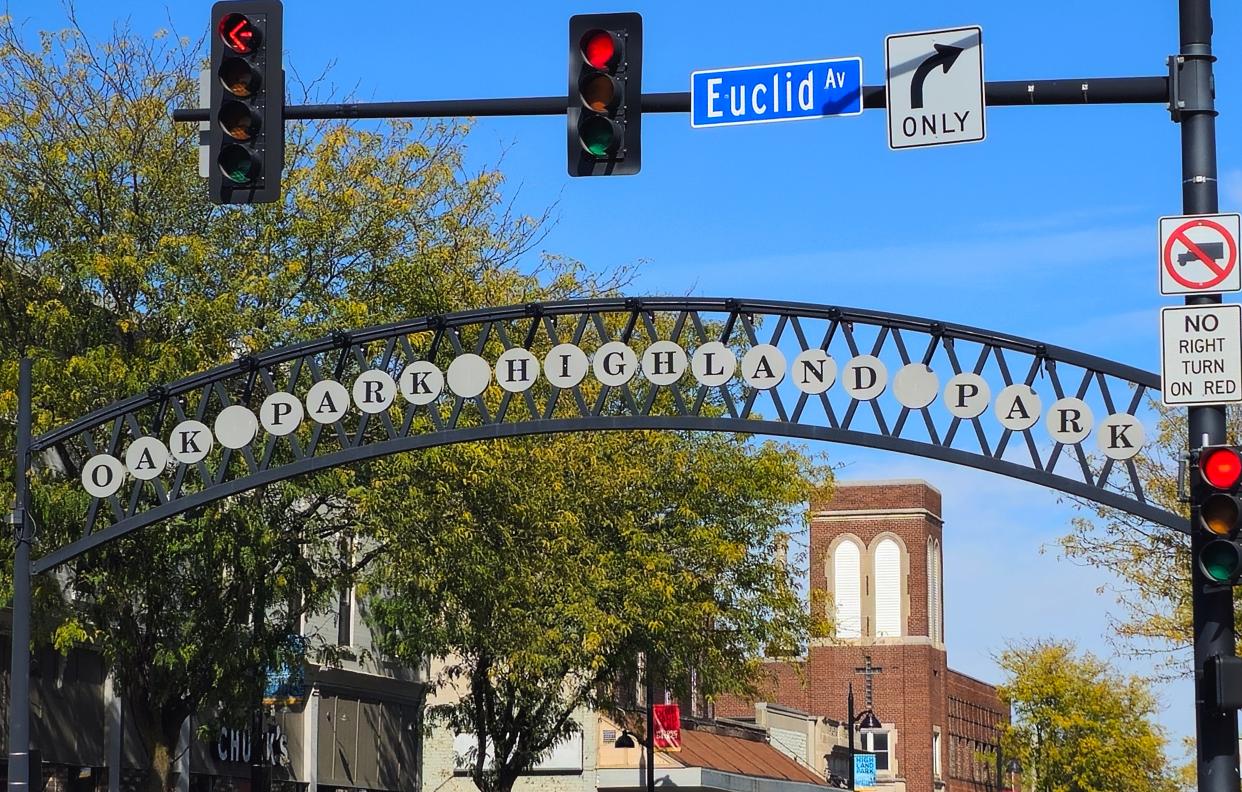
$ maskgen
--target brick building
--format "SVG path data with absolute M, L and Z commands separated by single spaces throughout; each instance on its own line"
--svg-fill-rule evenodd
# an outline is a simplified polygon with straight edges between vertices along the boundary
M 990 792 L 996 789 L 997 726 L 1010 718 L 992 686 L 949 669 L 944 641 L 941 493 L 925 482 L 904 480 L 839 484 L 830 501 L 812 504 L 810 586 L 827 591 L 837 629 L 835 639 L 813 643 L 802 659 L 769 663 L 773 678 L 769 701 L 843 723 L 847 717 L 847 689 L 853 684 L 856 713 L 872 708 L 884 729 L 860 732 L 855 746 L 876 754 L 879 788 L 896 792 Z M 724 699 L 714 709 L 718 716 L 749 717 L 753 703 Z M 828 772 L 828 756 L 820 772 Z

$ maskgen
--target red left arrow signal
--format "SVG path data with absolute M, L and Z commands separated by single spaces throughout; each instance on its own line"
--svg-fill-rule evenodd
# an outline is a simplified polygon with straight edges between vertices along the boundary
M 249 18 L 242 14 L 232 13 L 222 19 L 219 28 L 220 35 L 224 43 L 235 52 L 242 54 L 247 54 L 254 51 L 259 42 L 260 33 Z

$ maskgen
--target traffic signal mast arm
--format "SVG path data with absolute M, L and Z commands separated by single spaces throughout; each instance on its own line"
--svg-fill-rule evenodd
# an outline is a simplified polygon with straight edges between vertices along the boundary
M 285 120 L 413 118 L 564 115 L 569 105 L 567 96 L 557 96 L 300 105 L 285 106 L 284 113 Z M 1100 104 L 1170 104 L 1170 80 L 1168 76 L 1085 78 L 1016 81 L 990 81 L 985 84 L 986 105 L 993 106 Z M 691 108 L 690 92 L 662 92 L 641 94 L 642 113 L 689 113 Z M 886 108 L 884 85 L 863 87 L 863 107 L 869 109 Z M 173 111 L 174 121 L 193 122 L 208 120 L 208 109 L 182 108 Z

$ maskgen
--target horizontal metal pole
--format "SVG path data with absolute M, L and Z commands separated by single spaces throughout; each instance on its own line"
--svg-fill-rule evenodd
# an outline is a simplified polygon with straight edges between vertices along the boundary
M 434 118 L 441 117 L 563 115 L 567 110 L 568 96 L 549 97 L 516 97 L 512 98 L 296 105 L 286 106 L 284 116 L 287 120 L 328 119 Z M 992 81 L 985 84 L 986 105 L 992 106 L 1137 103 L 1168 104 L 1168 76 L 1152 77 L 1087 78 L 1017 81 Z M 644 93 L 641 98 L 643 113 L 690 113 L 691 96 L 689 92 Z M 863 86 L 863 104 L 865 108 L 878 109 L 886 107 L 885 86 Z M 173 121 L 197 122 L 209 120 L 208 109 L 182 109 L 173 110 Z

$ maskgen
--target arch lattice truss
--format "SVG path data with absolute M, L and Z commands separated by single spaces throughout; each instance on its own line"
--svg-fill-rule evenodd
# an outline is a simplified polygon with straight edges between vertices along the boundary
M 565 301 L 461 312 L 350 332 L 255 355 L 121 401 L 35 439 L 32 450 L 54 457 L 92 495 L 81 538 L 46 552 L 34 569 L 44 571 L 125 533 L 213 501 L 307 472 L 435 445 L 565 431 L 641 429 L 729 431 L 849 444 L 929 457 L 1041 484 L 1185 532 L 1185 520 L 1146 497 L 1134 459 L 1154 417 L 1148 403 L 1160 388 L 1157 375 L 1059 347 L 964 326 L 863 310 L 774 301 L 660 297 Z

